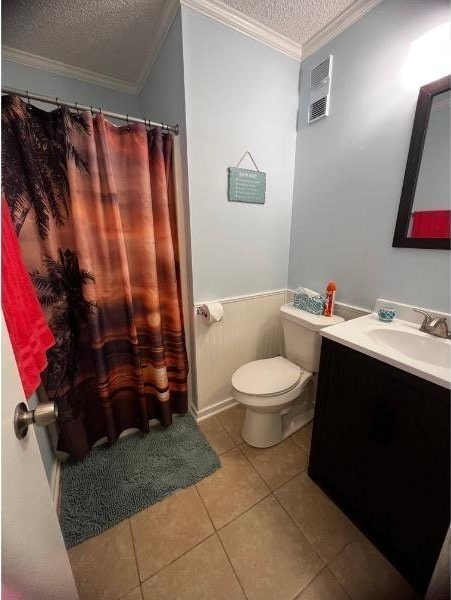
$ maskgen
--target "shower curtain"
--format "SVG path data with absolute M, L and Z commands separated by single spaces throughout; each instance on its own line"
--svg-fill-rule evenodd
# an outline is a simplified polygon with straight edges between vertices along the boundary
M 59 408 L 60 448 L 76 459 L 84 457 L 95 442 L 106 436 L 113 443 L 122 431 L 133 427 L 147 433 L 150 419 L 156 418 L 164 425 L 170 425 L 173 414 L 187 411 L 187 365 L 181 304 L 173 182 L 173 138 L 158 127 L 149 131 L 141 124 L 114 126 L 99 113 L 94 119 L 90 113 L 75 114 L 63 107 L 51 112 L 41 110 L 14 96 L 3 96 L 2 101 L 2 183 L 23 256 L 56 341 L 54 348 L 48 351 L 49 365 L 43 376 L 44 388 Z

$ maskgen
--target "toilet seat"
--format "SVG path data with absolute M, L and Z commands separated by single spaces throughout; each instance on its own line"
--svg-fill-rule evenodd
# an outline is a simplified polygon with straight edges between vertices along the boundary
M 253 361 L 242 366 L 232 375 L 232 385 L 235 390 L 247 396 L 269 398 L 289 392 L 297 386 L 301 378 L 305 374 L 299 366 L 281 356 L 273 358 Z

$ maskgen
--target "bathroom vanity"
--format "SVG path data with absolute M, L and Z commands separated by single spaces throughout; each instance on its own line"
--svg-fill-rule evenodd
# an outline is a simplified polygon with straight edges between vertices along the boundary
M 450 342 L 419 333 L 418 326 L 411 323 L 378 324 L 375 314 L 326 329 L 323 335 L 315 416 L 308 474 L 348 515 L 421 594 L 426 590 L 450 522 L 450 396 L 449 369 L 446 362 L 449 358 Z M 403 335 L 386 335 L 380 331 L 396 331 L 414 336 L 404 348 L 390 347 L 386 340 L 393 338 L 402 346 Z M 430 358 L 435 346 L 428 347 L 437 342 L 437 358 Z M 380 333 L 370 335 L 375 329 Z

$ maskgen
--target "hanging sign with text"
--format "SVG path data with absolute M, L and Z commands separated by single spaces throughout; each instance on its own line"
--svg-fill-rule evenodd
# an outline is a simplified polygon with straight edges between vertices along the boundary
M 265 204 L 266 180 L 266 173 L 259 171 L 244 169 L 236 167 L 228 167 L 228 201 L 237 202 Z

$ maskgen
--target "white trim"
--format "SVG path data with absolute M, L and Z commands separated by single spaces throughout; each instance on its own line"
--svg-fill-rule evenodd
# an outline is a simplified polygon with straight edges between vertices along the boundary
M 6 46 L 2 46 L 2 58 L 36 69 L 69 77 L 111 89 L 129 94 L 137 94 L 139 90 L 135 84 L 119 79 L 74 66 L 61 62 L 46 58 L 17 49 Z
M 346 29 L 352 25 L 371 10 L 379 4 L 382 0 L 358 0 L 347 8 L 316 34 L 302 45 L 302 59 L 306 58 L 314 53 Z
M 222 412 L 238 404 L 238 403 L 233 397 L 229 397 L 205 408 L 198 411 L 193 405 L 191 411 L 195 418 L 196 418 L 197 423 L 209 417 L 213 416 Z
M 156 31 L 153 35 L 150 45 L 147 60 L 136 82 L 136 88 L 138 93 L 140 92 L 145 84 L 156 61 L 171 26 L 180 8 L 180 0 L 166 0 L 163 9 Z
M 54 456 L 54 462 L 53 466 L 50 480 L 49 484 L 53 500 L 54 507 L 57 513 L 59 513 L 60 490 L 61 472 L 61 464 L 59 460 Z
M 245 300 L 255 299 L 257 298 L 276 295 L 281 294 L 285 294 L 287 290 L 285 289 L 278 290 L 263 292 L 258 292 L 253 294 L 240 296 L 230 297 L 222 299 L 208 300 L 194 303 L 194 308 L 213 302 L 228 303 L 237 302 Z
M 152 39 L 145 65 L 136 81 L 131 82 L 109 76 L 23 51 L 12 47 L 2 46 L 2 58 L 36 69 L 69 77 L 132 95 L 139 94 L 146 81 L 157 58 L 168 32 L 181 5 L 185 6 L 213 19 L 298 61 L 311 55 L 379 4 L 383 0 L 357 0 L 303 45 L 296 42 L 218 0 L 168 0 L 165 4 L 157 29 Z
M 270 47 L 300 62 L 302 53 L 301 45 L 250 17 L 218 0 L 180 0 L 181 5 L 186 6 L 229 27 Z

